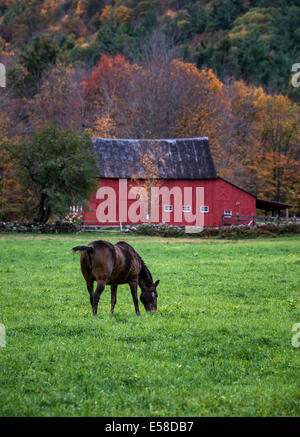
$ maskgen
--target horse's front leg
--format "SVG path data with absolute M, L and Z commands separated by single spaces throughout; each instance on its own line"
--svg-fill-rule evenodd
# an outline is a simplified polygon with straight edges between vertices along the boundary
M 117 285 L 112 285 L 111 288 L 111 314 L 113 314 L 115 305 L 116 304 L 117 296 Z
M 134 304 L 136 313 L 138 315 L 140 315 L 137 292 L 138 282 L 136 281 L 134 281 L 129 284 L 130 286 L 131 292 L 133 299 Z
M 93 296 L 93 315 L 97 315 L 97 312 L 99 300 L 102 293 L 105 287 L 105 282 L 103 281 L 97 281 L 97 285 L 96 290 Z

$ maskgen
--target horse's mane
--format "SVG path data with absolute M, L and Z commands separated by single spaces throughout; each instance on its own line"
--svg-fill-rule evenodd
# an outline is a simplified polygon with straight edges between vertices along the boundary
M 140 260 L 142 268 L 141 273 L 142 278 L 147 280 L 152 282 L 153 284 L 153 279 L 150 271 L 142 258 L 135 250 L 132 246 L 125 242 L 121 241 L 116 244 L 120 244 L 128 246 L 131 250 L 137 257 Z
M 151 273 L 143 260 L 140 256 L 141 255 L 137 254 L 141 262 L 142 266 L 141 274 L 148 280 L 152 282 L 150 283 L 153 283 L 153 279 Z

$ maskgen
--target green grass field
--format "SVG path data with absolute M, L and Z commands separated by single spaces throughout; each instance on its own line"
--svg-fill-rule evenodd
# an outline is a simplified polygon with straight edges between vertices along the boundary
M 298 416 L 300 412 L 299 359 L 300 348 L 292 347 L 292 326 L 300 321 L 299 295 L 300 285 L 300 236 L 267 239 L 226 241 L 170 239 L 151 237 L 85 233 L 87 234 L 54 236 L 0 235 L 0 322 L 6 327 L 6 347 L 0 347 L 0 416 Z M 119 287 L 115 315 L 110 314 L 110 289 L 106 287 L 99 304 L 98 317 L 92 317 L 88 293 L 80 271 L 79 256 L 70 253 L 72 246 L 87 243 L 96 239 L 105 239 L 115 243 L 121 239 L 131 243 L 144 259 L 155 279 L 160 279 L 157 314 L 147 314 L 140 303 L 141 317 L 135 315 L 129 285 Z

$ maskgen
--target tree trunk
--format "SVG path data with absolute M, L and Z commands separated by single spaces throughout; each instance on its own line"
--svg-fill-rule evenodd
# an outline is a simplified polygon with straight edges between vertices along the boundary
M 46 223 L 48 220 L 50 216 L 51 210 L 49 206 L 50 205 L 47 205 L 48 196 L 44 193 L 42 193 L 41 196 L 39 206 L 38 214 L 36 219 L 35 220 L 36 222 L 41 223 Z

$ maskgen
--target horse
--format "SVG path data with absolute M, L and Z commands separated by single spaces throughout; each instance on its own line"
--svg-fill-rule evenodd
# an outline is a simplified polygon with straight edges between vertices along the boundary
M 111 308 L 110 312 L 113 314 L 117 299 L 117 288 L 119 284 L 129 284 L 132 296 L 136 314 L 140 315 L 137 293 L 139 284 L 141 291 L 140 299 L 146 311 L 157 312 L 157 287 L 160 281 L 158 280 L 154 283 L 150 272 L 140 255 L 128 243 L 121 241 L 114 245 L 106 241 L 98 240 L 90 243 L 86 246 L 77 246 L 72 249 L 73 252 L 81 251 L 80 262 L 81 270 L 86 283 L 90 298 L 93 315 L 97 315 L 98 304 L 102 293 L 106 285 L 111 285 Z M 94 293 L 94 281 L 98 282 Z

